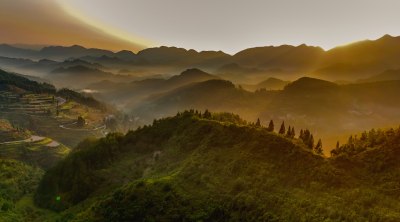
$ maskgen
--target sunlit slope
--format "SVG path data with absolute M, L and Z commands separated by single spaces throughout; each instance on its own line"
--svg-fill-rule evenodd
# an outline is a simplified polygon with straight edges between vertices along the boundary
M 61 217 L 68 217 L 77 221 L 106 221 L 137 220 L 174 221 L 178 220 L 195 221 L 201 220 L 212 221 L 238 220 L 243 221 L 291 221 L 295 220 L 314 221 L 328 220 L 333 221 L 363 221 L 372 218 L 388 221 L 397 221 L 400 217 L 398 211 L 400 207 L 395 197 L 381 193 L 372 186 L 360 180 L 344 167 L 338 166 L 335 158 L 331 160 L 315 154 L 298 139 L 292 139 L 266 130 L 255 125 L 250 125 L 231 114 L 211 114 L 207 112 L 201 115 L 192 112 L 186 112 L 175 117 L 156 121 L 151 125 L 125 135 L 111 135 L 101 140 L 84 142 L 62 162 L 46 173 L 36 195 L 36 203 L 42 206 L 61 211 Z

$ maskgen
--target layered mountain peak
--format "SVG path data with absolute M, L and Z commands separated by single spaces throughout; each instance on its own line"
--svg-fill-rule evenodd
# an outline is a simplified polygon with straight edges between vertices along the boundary
M 188 82 L 197 82 L 204 81 L 212 79 L 217 79 L 219 78 L 215 76 L 205 72 L 199 69 L 195 68 L 191 68 L 184 71 L 179 75 L 171 77 L 168 81 L 173 81 L 178 82 L 176 81 L 183 82 L 181 81 Z
M 307 77 L 303 77 L 287 85 L 285 88 L 286 91 L 296 91 L 303 92 L 310 91 L 314 91 L 316 92 L 321 90 L 328 89 L 336 88 L 339 86 L 334 83 L 327 81 L 319 79 Z

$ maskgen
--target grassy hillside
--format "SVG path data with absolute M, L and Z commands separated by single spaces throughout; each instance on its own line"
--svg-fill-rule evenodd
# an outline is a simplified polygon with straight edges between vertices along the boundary
M 4 142 L 11 141 L 23 138 L 28 138 L 25 128 L 37 135 L 48 137 L 56 140 L 71 147 L 75 146 L 82 140 L 87 137 L 94 136 L 98 137 L 104 135 L 103 131 L 105 128 L 103 120 L 108 115 L 112 114 L 115 110 L 101 102 L 85 94 L 79 93 L 69 89 L 64 88 L 57 91 L 52 85 L 36 82 L 15 74 L 0 71 L 0 119 L 4 119 L 16 126 L 16 129 L 10 130 L 2 130 L 9 128 L 5 122 L 0 122 L 0 142 Z M 83 129 L 70 129 L 77 121 L 78 117 L 83 117 L 87 123 Z
M 56 90 L 55 90 L 54 86 L 51 85 L 46 83 L 40 83 L 33 81 L 30 80 L 24 77 L 6 72 L 0 69 L 0 88 L 5 88 L 5 86 L 14 86 L 20 89 L 36 93 L 55 93 Z
M 4 144 L 0 144 L 0 159 L 12 159 L 17 160 L 36 166 L 46 169 L 52 167 L 56 163 L 67 155 L 70 150 L 69 148 L 52 140 L 48 138 L 41 138 L 37 141 L 29 142 L 29 138 L 26 142 L 19 142 Z M 34 140 L 35 138 L 31 139 Z
M 299 140 L 276 134 L 256 125 L 249 124 L 237 117 L 229 114 L 198 114 L 194 112 L 185 112 L 174 117 L 155 121 L 152 126 L 147 126 L 125 135 L 111 134 L 101 140 L 86 140 L 63 161 L 46 173 L 36 193 L 35 200 L 38 205 L 62 212 L 61 217 L 69 221 L 399 221 L 400 204 L 397 198 L 398 191 L 393 189 L 390 195 L 384 192 L 360 178 L 357 170 L 348 170 L 349 165 L 342 164 L 343 160 L 337 157 L 328 158 L 315 154 Z
M 4 119 L 0 119 L 0 143 L 17 140 L 25 139 L 29 137 L 30 135 L 29 131 L 23 129 L 17 128 L 19 127 L 16 128 L 13 126 L 11 124 L 8 120 Z
M 38 183 L 43 174 L 43 170 L 23 163 L 15 160 L 8 160 L 0 159 L 0 220 L 6 222 L 12 222 L 33 221 L 43 215 L 43 211 L 36 208 L 31 204 L 22 203 L 26 198 L 25 197 L 31 194 L 35 190 Z

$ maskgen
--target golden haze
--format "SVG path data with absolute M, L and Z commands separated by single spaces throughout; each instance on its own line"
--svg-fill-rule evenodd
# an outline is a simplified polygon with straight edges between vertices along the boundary
M 0 27 L 3 27 L 0 31 L 0 42 L 11 44 L 21 43 L 25 44 L 48 45 L 63 45 L 67 46 L 76 44 L 91 48 L 101 48 L 116 51 L 125 49 L 135 51 L 135 52 L 146 47 L 146 42 L 137 42 L 137 41 L 119 37 L 108 33 L 104 30 L 90 25 L 70 15 L 58 4 L 55 1 L 47 0 L 36 1 L 24 0 L 16 2 L 10 1 L 5 1 L 1 3 L 0 12 Z

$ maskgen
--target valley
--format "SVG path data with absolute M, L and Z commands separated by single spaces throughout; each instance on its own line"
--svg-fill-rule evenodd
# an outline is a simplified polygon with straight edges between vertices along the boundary
M 51 46 L 38 51 L 28 51 L 4 44 L 0 49 L 0 103 L 0 221 L 252 221 L 399 221 L 399 172 L 400 105 L 396 96 L 400 94 L 400 81 L 397 75 L 396 49 L 399 37 L 386 36 L 373 41 L 365 41 L 329 50 L 304 45 L 250 48 L 232 55 L 219 51 L 198 51 L 172 47 L 149 48 L 136 53 L 128 51 L 117 52 L 73 46 Z M 372 56 L 364 56 L 364 50 L 371 50 Z

